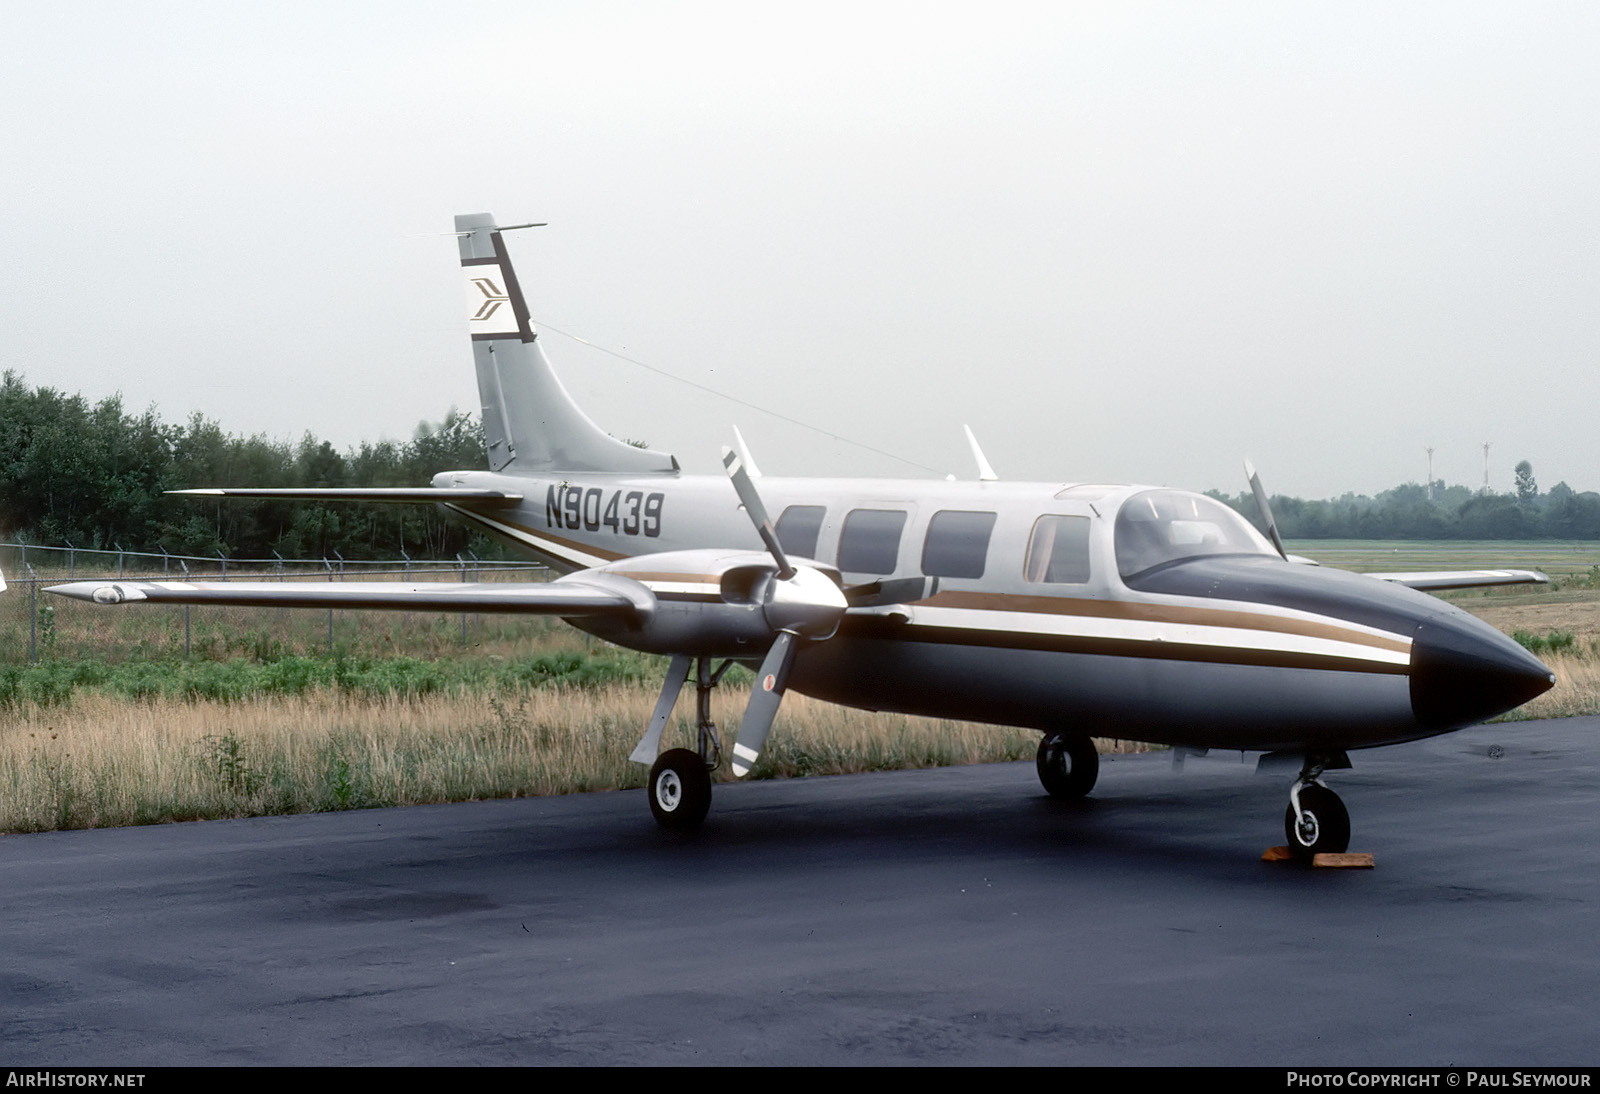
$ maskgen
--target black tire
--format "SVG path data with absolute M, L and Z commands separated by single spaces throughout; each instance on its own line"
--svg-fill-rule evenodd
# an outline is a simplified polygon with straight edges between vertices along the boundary
M 664 827 L 677 830 L 686 830 L 698 827 L 707 816 L 711 800 L 711 778 L 704 761 L 696 752 L 686 749 L 673 749 L 661 755 L 651 769 L 647 790 L 650 809 L 656 821 Z
M 1098 755 L 1091 740 L 1087 736 L 1057 733 L 1044 735 L 1038 750 L 1036 764 L 1040 782 L 1051 796 L 1059 800 L 1074 800 L 1086 796 L 1096 783 L 1099 768 Z
M 1339 853 L 1348 850 L 1350 835 L 1350 821 L 1348 812 L 1338 795 L 1325 787 L 1313 784 L 1302 789 L 1299 795 L 1301 808 L 1306 817 L 1304 828 L 1297 823 L 1293 804 L 1287 807 L 1285 818 L 1285 831 L 1289 847 L 1297 856 L 1308 859 L 1317 853 Z

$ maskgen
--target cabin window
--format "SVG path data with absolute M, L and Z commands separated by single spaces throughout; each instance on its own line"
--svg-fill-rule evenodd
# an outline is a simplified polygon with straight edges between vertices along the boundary
M 841 571 L 848 572 L 886 575 L 894 572 L 897 564 L 900 540 L 907 514 L 899 510 L 856 509 L 847 515 L 841 532 L 838 553 L 838 566 Z
M 1030 538 L 1025 565 L 1025 580 L 1034 583 L 1061 583 L 1080 584 L 1088 582 L 1091 574 L 1089 548 L 1090 517 L 1049 515 L 1038 518 Z
M 826 510 L 824 506 L 795 505 L 787 507 L 778 519 L 775 530 L 779 542 L 786 554 L 802 558 L 815 559 L 819 537 Z
M 948 511 L 936 512 L 929 523 L 922 558 L 922 570 L 925 575 L 955 578 L 981 578 L 984 572 L 987 553 L 997 514 L 990 512 Z

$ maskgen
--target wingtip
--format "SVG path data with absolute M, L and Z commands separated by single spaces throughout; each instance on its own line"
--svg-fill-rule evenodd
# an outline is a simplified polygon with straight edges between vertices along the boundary
M 96 582 L 78 582 L 45 587 L 44 592 L 73 599 L 91 602 L 95 600 L 95 591 L 102 587 L 102 583 Z

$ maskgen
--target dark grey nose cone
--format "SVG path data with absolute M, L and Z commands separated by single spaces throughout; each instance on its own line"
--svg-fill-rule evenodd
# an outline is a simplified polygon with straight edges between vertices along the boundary
M 1419 625 L 1413 635 L 1410 690 L 1413 713 L 1419 722 L 1430 729 L 1441 730 L 1474 724 L 1526 702 L 1554 686 L 1554 675 L 1544 664 L 1510 638 L 1478 619 L 1464 615 L 1436 618 Z

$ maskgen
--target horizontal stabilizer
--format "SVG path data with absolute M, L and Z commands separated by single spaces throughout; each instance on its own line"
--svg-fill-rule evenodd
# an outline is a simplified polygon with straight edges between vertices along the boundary
M 373 501 L 403 503 L 437 503 L 469 501 L 482 505 L 511 506 L 523 500 L 523 494 L 487 489 L 465 488 L 381 488 L 204 488 L 167 491 L 168 494 L 192 497 L 220 497 L 250 499 L 328 501 Z
M 571 617 L 625 614 L 654 606 L 654 596 L 640 585 L 636 591 L 618 586 L 619 578 L 610 577 L 602 581 L 586 582 L 567 579 L 547 583 L 353 582 L 267 582 L 87 581 L 51 586 L 47 592 L 104 605 L 145 602 L 154 603 L 492 613 L 528 613 Z
M 1420 590 L 1442 590 L 1526 584 L 1548 584 L 1549 577 L 1541 572 L 1521 570 L 1476 570 L 1472 571 L 1453 571 L 1370 573 L 1366 576 Z

